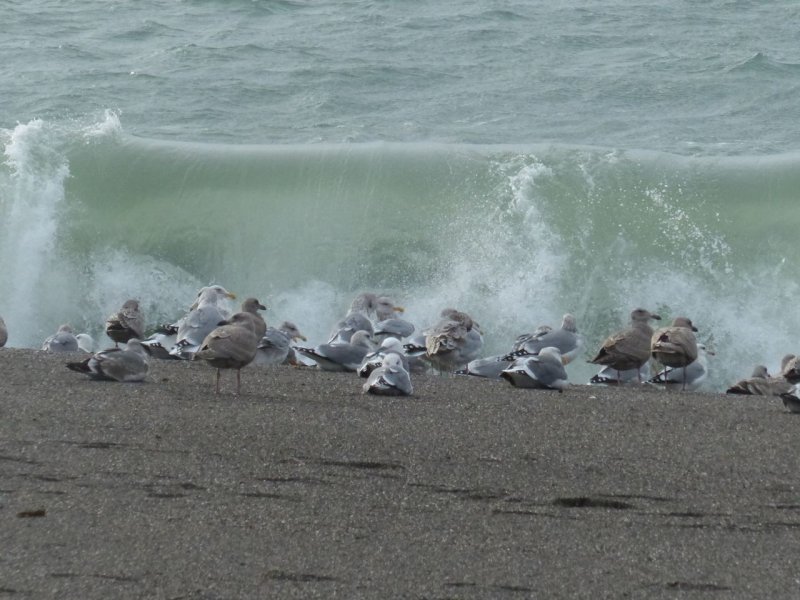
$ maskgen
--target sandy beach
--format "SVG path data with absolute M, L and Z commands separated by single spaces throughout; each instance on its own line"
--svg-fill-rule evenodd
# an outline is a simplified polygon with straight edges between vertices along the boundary
M 213 369 L 198 363 L 154 362 L 148 382 L 141 384 L 95 382 L 64 367 L 68 358 L 30 350 L 0 349 L 0 598 L 199 598 L 800 598 L 800 466 L 796 449 L 800 417 L 787 412 L 780 399 L 578 386 L 562 394 L 515 389 L 508 384 L 465 377 L 415 376 L 412 398 L 381 398 L 362 395 L 358 376 L 287 367 L 245 369 L 240 397 L 234 396 L 235 374 L 223 372 L 222 395 L 213 394 Z

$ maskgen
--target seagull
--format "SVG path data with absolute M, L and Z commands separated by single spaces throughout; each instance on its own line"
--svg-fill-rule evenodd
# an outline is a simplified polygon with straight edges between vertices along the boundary
M 79 349 L 84 352 L 91 353 L 94 351 L 95 342 L 91 335 L 84 333 L 80 333 L 76 335 Z
M 356 372 L 366 354 L 374 349 L 369 332 L 362 330 L 354 332 L 349 342 L 343 342 L 322 344 L 312 348 L 295 346 L 294 349 L 299 353 L 313 360 L 319 369 L 326 371 L 337 371 Z
M 468 314 L 448 307 L 441 312 L 439 322 L 424 332 L 425 336 L 426 360 L 441 371 L 453 371 L 463 367 L 478 356 L 483 346 L 483 339 L 479 327 Z
M 56 333 L 48 337 L 44 342 L 42 346 L 42 350 L 56 353 L 63 352 L 74 352 L 79 350 L 79 343 L 77 337 L 74 335 L 72 327 L 68 324 L 63 324 L 58 329 Z
M 542 389 L 554 389 L 561 392 L 568 387 L 568 381 L 561 354 L 557 347 L 547 347 L 541 349 L 537 355 L 529 355 L 518 358 L 502 372 L 501 376 L 516 387 Z
M 256 356 L 251 364 L 263 366 L 283 364 L 287 362 L 295 365 L 296 361 L 293 350 L 290 343 L 299 340 L 307 341 L 306 337 L 302 335 L 297 327 L 294 323 L 285 320 L 278 328 L 272 327 L 268 327 L 264 335 L 259 342 Z
M 107 319 L 105 325 L 105 330 L 108 337 L 114 341 L 116 346 L 121 343 L 125 343 L 131 339 L 136 338 L 140 340 L 144 337 L 144 317 L 140 309 L 138 300 L 130 299 L 124 303 L 119 311 L 110 315 Z
M 781 376 L 770 376 L 765 366 L 761 365 L 757 365 L 749 378 L 738 381 L 726 390 L 727 394 L 752 395 L 779 396 L 792 392 L 794 386 L 787 381 Z
M 798 397 L 798 386 L 794 385 L 791 391 L 780 394 L 784 405 L 790 412 L 795 413 L 800 413 L 800 397 Z
M 409 371 L 409 364 L 408 359 L 405 355 L 402 343 L 396 338 L 390 337 L 383 340 L 378 348 L 372 352 L 366 354 L 357 370 L 358 375 L 365 378 L 369 376 L 371 372 L 382 365 L 384 357 L 390 353 L 394 353 L 400 356 L 403 367 L 406 371 Z
M 714 353 L 708 350 L 704 344 L 697 343 L 698 355 L 696 359 L 685 367 L 666 367 L 655 376 L 648 380 L 650 384 L 672 385 L 683 385 L 684 379 L 686 387 L 691 390 L 697 390 L 706 378 L 708 373 L 708 355 L 714 355 Z
M 147 353 L 137 338 L 132 338 L 125 343 L 124 348 L 116 347 L 98 352 L 81 362 L 72 362 L 65 364 L 69 369 L 85 374 L 95 380 L 109 380 L 121 382 L 139 382 L 145 379 L 149 370 Z
M 596 356 L 588 362 L 605 366 L 611 366 L 617 373 L 632 369 L 637 369 L 637 380 L 641 382 L 641 369 L 648 361 L 650 357 L 650 341 L 654 332 L 649 323 L 650 319 L 661 320 L 660 316 L 641 308 L 637 308 L 631 312 L 631 323 L 628 328 L 615 333 L 606 338 Z
M 539 339 L 546 334 L 554 330 L 551 325 L 544 324 L 539 326 L 531 333 L 522 334 L 517 337 L 514 343 L 512 351 L 521 350 L 526 343 L 533 340 Z
M 328 343 L 333 344 L 339 342 L 349 343 L 355 332 L 363 330 L 368 332 L 371 336 L 373 332 L 373 327 L 370 315 L 375 313 L 378 302 L 378 295 L 368 292 L 364 292 L 357 295 L 353 300 L 345 317 L 336 324 L 329 338 Z
M 602 367 L 599 372 L 590 378 L 589 384 L 612 385 L 620 385 L 649 379 L 651 374 L 649 361 L 643 365 L 640 369 L 633 369 L 618 371 L 609 366 Z
M 461 375 L 468 375 L 492 379 L 499 379 L 503 371 L 513 363 L 515 359 L 509 355 L 499 355 L 475 359 L 471 361 L 462 369 L 456 370 L 454 374 Z
M 154 333 L 142 341 L 142 344 L 150 355 L 155 358 L 166 360 L 167 359 L 177 359 L 178 357 L 170 354 L 170 350 L 174 347 L 177 340 L 177 335 L 181 321 L 171 324 L 163 324 L 156 328 Z
M 257 298 L 250 297 L 244 300 L 241 306 L 241 312 L 245 312 L 254 315 L 255 333 L 260 340 L 265 335 L 267 327 L 266 323 L 258 311 L 267 309 Z
M 178 329 L 175 343 L 168 353 L 175 358 L 190 359 L 199 348 L 209 333 L 230 316 L 227 305 L 227 299 L 236 299 L 235 295 L 219 285 L 205 287 L 200 290 L 196 299 L 185 316 L 178 321 Z
M 782 358 L 782 368 L 781 372 L 784 379 L 793 384 L 800 383 L 800 358 L 792 354 L 788 354 Z
M 650 351 L 652 358 L 665 367 L 682 368 L 683 382 L 682 390 L 685 390 L 687 373 L 686 367 L 698 358 L 698 345 L 694 334 L 697 330 L 690 319 L 683 317 L 676 317 L 671 326 L 657 329 L 652 335 L 650 345 Z
M 578 332 L 575 318 L 571 313 L 563 315 L 561 327 L 556 330 L 543 330 L 537 334 L 535 333 L 525 340 L 518 338 L 516 344 L 519 348 L 507 356 L 505 360 L 513 360 L 518 357 L 536 355 L 545 347 L 554 347 L 558 348 L 565 365 L 570 363 L 584 347 L 584 339 Z
M 505 354 L 473 359 L 465 367 L 454 372 L 459 375 L 468 375 L 492 379 L 500 379 L 502 372 L 518 358 L 537 354 L 541 348 L 551 345 L 559 347 L 557 343 L 546 344 L 538 346 L 533 345 L 553 331 L 553 328 L 548 325 L 541 325 L 533 332 L 519 335 L 514 342 L 511 352 Z M 524 349 L 527 343 L 528 350 Z
M 8 337 L 8 333 L 6 325 L 1 316 L 0 318 L 0 347 L 4 347 L 7 342 Z
M 408 371 L 404 368 L 401 356 L 391 351 L 383 357 L 382 365 L 371 372 L 367 380 L 362 387 L 364 393 L 369 393 L 377 395 L 406 396 L 411 395 L 413 391 L 412 385 Z
M 216 369 L 216 383 L 215 390 L 218 395 L 221 369 L 237 369 L 237 379 L 236 396 L 240 393 L 240 370 L 252 361 L 256 354 L 259 339 L 255 332 L 257 325 L 258 316 L 248 312 L 240 312 L 234 314 L 231 318 L 223 322 L 206 336 L 199 348 L 193 355 L 193 360 L 203 360 Z

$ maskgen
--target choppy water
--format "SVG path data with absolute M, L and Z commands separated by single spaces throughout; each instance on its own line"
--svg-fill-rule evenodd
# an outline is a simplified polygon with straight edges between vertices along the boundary
M 798 91 L 800 68 L 792 24 L 799 10 L 789 3 L 720 2 L 640 4 L 573 2 L 544 6 L 475 1 L 440 7 L 414 2 L 272 2 L 80 3 L 79 7 L 41 1 L 8 3 L 9 33 L 0 43 L 10 68 L 0 72 L 4 97 L 0 135 L 5 157 L 0 173 L 0 312 L 9 324 L 12 346 L 36 346 L 63 321 L 98 332 L 104 316 L 129 296 L 141 298 L 153 324 L 179 315 L 199 286 L 214 280 L 243 295 L 256 295 L 270 303 L 269 320 L 294 319 L 313 340 L 321 338 L 358 290 L 391 292 L 419 325 L 429 324 L 442 307 L 452 305 L 471 312 L 486 330 L 487 352 L 504 350 L 515 335 L 573 311 L 593 350 L 603 335 L 623 324 L 634 305 L 691 317 L 718 354 L 712 362 L 715 387 L 748 372 L 756 361 L 773 365 L 795 345 L 800 319 L 790 308 L 797 289 Z M 593 371 L 576 363 L 571 371 L 578 382 Z

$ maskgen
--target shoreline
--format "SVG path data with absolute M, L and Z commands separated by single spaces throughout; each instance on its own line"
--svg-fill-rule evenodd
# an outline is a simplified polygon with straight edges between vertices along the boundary
M 242 372 L 242 396 L 233 396 L 235 373 L 224 371 L 219 397 L 213 391 L 214 370 L 205 364 L 152 360 L 149 380 L 141 385 L 93 381 L 63 366 L 75 356 L 6 348 L 0 350 L 0 513 L 3 550 L 0 554 L 0 598 L 208 598 L 313 597 L 414 598 L 691 596 L 794 598 L 800 591 L 794 560 L 800 545 L 800 462 L 792 450 L 800 421 L 775 398 L 664 391 L 642 386 L 616 388 L 576 385 L 563 393 L 516 389 L 509 384 L 466 377 L 415 376 L 412 398 L 364 396 L 358 376 L 289 367 L 246 367 Z

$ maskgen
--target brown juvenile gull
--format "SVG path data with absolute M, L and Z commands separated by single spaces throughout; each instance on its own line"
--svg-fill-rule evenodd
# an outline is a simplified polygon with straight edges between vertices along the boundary
M 783 357 L 781 373 L 784 378 L 789 382 L 793 384 L 800 383 L 800 358 L 793 354 L 788 354 Z
M 697 359 L 686 366 L 677 368 L 667 367 L 649 380 L 649 383 L 658 385 L 673 386 L 681 385 L 690 390 L 694 390 L 698 389 L 707 377 L 708 371 L 708 355 L 714 356 L 713 352 L 707 350 L 706 346 L 701 343 L 697 343 L 698 354 Z
M 776 396 L 791 392 L 794 386 L 790 383 L 782 376 L 770 376 L 765 366 L 761 365 L 757 365 L 749 378 L 738 381 L 727 389 L 726 393 L 730 394 L 749 395 Z
M 241 312 L 246 312 L 254 315 L 255 333 L 260 340 L 266 332 L 267 326 L 263 318 L 258 311 L 262 310 L 266 310 L 266 307 L 256 298 L 251 297 L 244 300 L 241 306 Z
M 256 356 L 253 361 L 252 365 L 277 365 L 286 363 L 293 364 L 297 363 L 291 343 L 298 340 L 307 341 L 306 337 L 301 334 L 297 326 L 293 322 L 285 321 L 277 328 L 269 326 L 259 342 Z
M 294 348 L 297 352 L 313 360 L 319 369 L 326 371 L 338 371 L 355 372 L 359 367 L 365 355 L 373 350 L 374 346 L 371 341 L 371 334 L 363 329 L 354 333 L 348 342 L 321 344 L 313 348 L 300 347 L 296 346 Z
M 410 377 L 408 371 L 404 368 L 401 356 L 397 353 L 391 352 L 384 356 L 381 366 L 371 372 L 367 380 L 362 387 L 364 393 L 368 393 L 378 395 L 401 396 L 407 396 L 413 394 L 413 389 Z
M 665 367 L 682 368 L 684 378 L 682 390 L 686 388 L 686 372 L 685 367 L 696 360 L 698 355 L 698 348 L 696 338 L 694 334 L 697 330 L 689 318 L 680 316 L 674 319 L 671 326 L 659 328 L 651 336 L 650 350 L 652 358 Z
M 6 325 L 1 316 L 0 319 L 0 347 L 5 346 L 8 338 L 8 333 Z
M 425 359 L 440 371 L 453 371 L 464 367 L 473 359 L 477 358 L 483 346 L 483 338 L 478 325 L 468 314 L 448 307 L 440 313 L 440 320 L 432 327 L 424 331 L 426 352 Z
M 561 354 L 556 347 L 541 348 L 537 355 L 529 355 L 518 358 L 500 374 L 505 379 L 516 387 L 539 389 L 553 389 L 561 392 L 568 387 L 568 380 Z
M 64 352 L 75 352 L 79 350 L 79 342 L 73 331 L 72 327 L 68 324 L 62 324 L 58 329 L 56 333 L 48 337 L 44 342 L 42 346 L 42 350 L 55 353 Z
M 83 373 L 95 380 L 109 380 L 121 382 L 139 382 L 145 379 L 149 371 L 148 354 L 137 338 L 130 338 L 123 348 L 116 347 L 98 352 L 81 362 L 71 362 L 66 365 L 69 369 Z
M 255 332 L 257 325 L 257 317 L 249 312 L 240 312 L 234 314 L 230 319 L 224 321 L 207 335 L 200 347 L 193 355 L 193 360 L 203 360 L 216 369 L 216 381 L 215 390 L 218 395 L 221 369 L 236 369 L 237 375 L 236 395 L 240 394 L 240 370 L 255 358 L 259 339 Z
M 633 369 L 637 369 L 637 381 L 642 382 L 640 370 L 650 359 L 650 343 L 653 331 L 649 324 L 650 319 L 661 320 L 660 316 L 652 313 L 645 309 L 637 308 L 631 312 L 631 322 L 630 327 L 615 333 L 606 338 L 596 356 L 588 362 L 600 365 L 609 366 L 618 372 Z
M 140 309 L 138 300 L 133 299 L 129 299 L 122 305 L 121 309 L 107 318 L 105 325 L 105 331 L 109 338 L 115 342 L 115 345 L 126 342 L 133 338 L 143 339 L 144 335 L 144 317 Z

